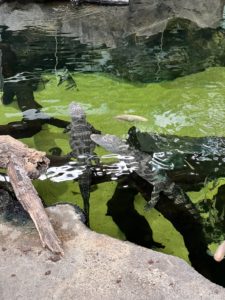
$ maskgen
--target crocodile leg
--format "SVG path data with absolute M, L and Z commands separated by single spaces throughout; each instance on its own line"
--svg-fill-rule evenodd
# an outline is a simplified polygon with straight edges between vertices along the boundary
M 145 208 L 146 210 L 154 208 L 157 203 L 159 200 L 159 195 L 161 191 L 161 190 L 160 186 L 156 184 L 156 185 L 153 186 L 153 189 L 151 194 L 151 198 L 147 203 L 145 206 Z
M 143 169 L 143 167 L 139 169 L 136 173 L 148 182 L 153 186 L 153 189 L 151 193 L 151 197 L 145 206 L 146 211 L 147 210 L 155 207 L 155 206 L 159 200 L 161 191 L 162 192 L 164 192 L 172 196 L 174 195 L 172 194 L 173 190 L 170 191 L 171 184 L 173 184 L 173 183 L 168 177 L 166 173 L 162 170 L 153 170 L 148 166 L 147 168 L 146 165 Z
M 163 192 L 169 199 L 173 200 L 174 204 L 178 206 L 180 205 L 184 206 L 187 210 L 188 211 L 192 214 L 194 218 L 199 219 L 199 213 L 196 208 L 187 195 L 180 187 L 173 182 L 169 180 L 168 180 L 167 184 Z
M 197 210 L 185 192 L 169 178 L 164 170 L 158 170 L 160 171 L 155 170 L 150 173 L 148 170 L 148 176 L 142 177 L 149 180 L 146 180 L 151 184 L 153 185 L 153 189 L 151 194 L 151 198 L 147 203 L 145 207 L 147 209 L 155 207 L 155 206 L 159 200 L 160 194 L 161 193 L 165 194 L 169 199 L 173 200 L 175 205 L 181 205 L 185 206 L 188 211 L 196 218 L 199 218 L 199 214 Z

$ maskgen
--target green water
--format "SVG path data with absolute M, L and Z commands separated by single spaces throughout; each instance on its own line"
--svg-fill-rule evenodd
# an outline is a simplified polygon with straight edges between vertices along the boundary
M 203 72 L 181 78 L 168 82 L 145 84 L 133 84 L 100 74 L 90 74 L 74 73 L 73 75 L 79 89 L 66 90 L 64 85 L 58 86 L 55 75 L 45 74 L 44 77 L 49 80 L 44 89 L 35 93 L 35 100 L 43 106 L 42 112 L 69 121 L 68 108 L 69 103 L 73 101 L 81 103 L 85 109 L 88 121 L 103 132 L 125 137 L 129 128 L 134 125 L 143 130 L 162 133 L 193 136 L 207 136 L 212 135 L 223 136 L 225 131 L 224 117 L 225 113 L 225 68 L 219 67 L 213 67 Z M 187 260 L 187 251 L 184 245 L 182 236 L 175 231 L 170 223 L 166 220 L 154 209 L 149 212 L 144 211 L 144 200 L 138 195 L 135 203 L 136 209 L 147 218 L 153 230 L 154 240 L 166 245 L 164 252 L 177 255 Z M 98 189 L 91 193 L 91 208 L 90 221 L 92 230 L 123 239 L 123 235 L 112 221 L 111 217 L 105 216 L 107 202 L 112 196 L 116 183 L 111 182 L 99 185 Z M 70 202 L 81 205 L 82 201 L 77 184 L 72 182 L 55 183 L 48 181 L 35 181 L 39 193 L 47 204 L 62 201 Z M 59 147 L 63 150 L 63 154 L 70 152 L 67 134 L 63 133 L 63 130 L 49 125 L 44 125 L 43 130 L 32 138 L 22 140 L 30 146 L 47 152 L 53 147 Z M 16 120 L 21 120 L 22 116 L 15 103 L 9 106 L 0 105 L 1 123 L 5 124 Z M 115 116 L 120 114 L 133 114 L 142 116 L 148 119 L 148 122 L 129 122 L 116 120 Z M 197 193 L 189 193 L 194 201 L 201 201 L 205 196 L 208 190 L 203 190 Z M 99 147 L 96 152 L 100 155 L 104 153 Z

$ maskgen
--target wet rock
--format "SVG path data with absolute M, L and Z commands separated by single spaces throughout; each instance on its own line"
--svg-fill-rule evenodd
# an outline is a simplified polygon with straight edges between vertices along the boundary
M 16 226 L 16 225 L 20 226 L 26 224 L 30 219 L 30 218 L 28 214 L 23 208 L 20 202 L 17 200 L 13 191 L 7 190 L 3 188 L 0 185 L 0 217 L 2 217 L 5 222 L 10 222 L 14 225 Z
M 82 43 L 105 44 L 109 46 L 115 46 L 122 37 L 134 33 L 138 35 L 145 35 L 150 36 L 159 32 L 163 31 L 168 21 L 175 18 L 181 18 L 189 20 L 195 23 L 200 27 L 217 27 L 222 17 L 223 8 L 225 0 L 215 0 L 189 1 L 179 0 L 175 1 L 171 0 L 159 0 L 150 2 L 147 0 L 130 0 L 130 5 L 127 7 L 110 7 L 87 5 L 80 7 L 73 6 L 70 1 L 66 2 L 61 1 L 55 2 L 51 5 L 32 3 L 24 5 L 24 1 L 20 6 L 17 2 L 3 3 L 0 7 L 0 25 L 6 25 L 12 30 L 20 30 L 30 26 L 38 28 L 44 26 L 45 30 L 55 31 L 69 35 L 82 37 Z
M 20 297 L 24 299 L 98 299 L 149 299 L 149 295 L 154 295 L 154 299 L 224 299 L 225 295 L 224 289 L 208 281 L 196 272 L 182 260 L 171 256 L 155 252 L 132 244 L 128 242 L 123 242 L 91 231 L 81 222 L 79 212 L 78 215 L 71 205 L 61 205 L 48 208 L 47 211 L 58 234 L 63 241 L 63 246 L 65 250 L 65 256 L 60 259 L 53 257 L 48 251 L 41 248 L 37 232 L 32 225 L 20 227 L 15 227 L 1 219 L 0 226 L 0 242 L 3 250 L 0 256 L 1 271 L 0 276 L 0 289 L 1 299 L 16 299 Z M 21 286 L 21 282 L 26 283 Z

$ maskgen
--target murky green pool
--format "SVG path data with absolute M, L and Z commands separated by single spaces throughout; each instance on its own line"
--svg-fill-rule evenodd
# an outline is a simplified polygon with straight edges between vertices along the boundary
M 44 83 L 41 88 L 37 88 L 34 92 L 34 98 L 43 107 L 42 111 L 50 116 L 69 121 L 68 105 L 73 101 L 80 103 L 84 108 L 87 114 L 88 121 L 103 132 L 125 137 L 130 127 L 134 125 L 143 131 L 190 136 L 223 136 L 225 131 L 224 117 L 225 113 L 225 70 L 222 49 L 225 49 L 224 34 L 222 30 L 210 31 L 208 45 L 210 51 L 203 51 L 201 59 L 190 51 L 191 45 L 187 44 L 187 32 L 183 30 L 174 32 L 174 28 L 168 34 L 164 34 L 165 44 L 160 46 L 161 40 L 161 35 L 153 39 L 137 38 L 124 39 L 123 43 L 116 48 L 110 48 L 103 45 L 95 47 L 89 44 L 81 43 L 79 37 L 68 38 L 60 36 L 55 32 L 48 34 L 33 31 L 29 29 L 23 32 L 9 32 L 3 28 L 3 49 L 9 49 L 18 56 L 18 66 L 13 75 L 26 71 L 37 73 Z M 188 254 L 183 242 L 183 237 L 174 230 L 173 226 L 154 209 L 149 212 L 144 211 L 144 200 L 138 195 L 135 204 L 137 211 L 147 218 L 153 230 L 155 240 L 163 243 L 166 247 L 161 251 L 179 256 L 188 261 Z M 90 222 L 93 230 L 123 239 L 124 237 L 110 217 L 106 216 L 106 203 L 111 198 L 117 182 L 113 181 L 101 184 L 91 194 L 91 209 Z M 61 201 L 82 205 L 82 201 L 77 184 L 72 181 L 54 183 L 49 180 L 43 181 L 36 180 L 35 185 L 46 204 L 50 204 Z M 29 146 L 47 152 L 54 147 L 62 148 L 62 155 L 70 152 L 67 134 L 62 129 L 49 125 L 44 125 L 42 131 L 30 138 L 22 139 Z M 13 102 L 7 105 L 0 104 L 1 125 L 22 119 L 23 115 L 18 108 L 17 101 Z M 77 88 L 67 89 L 66 84 L 58 85 L 57 75 L 65 66 L 76 81 Z M 188 193 L 194 202 L 213 197 L 215 191 L 206 187 L 199 192 Z M 147 118 L 148 122 L 135 122 L 119 121 L 115 117 L 121 114 L 133 114 Z M 106 152 L 99 148 L 95 151 L 100 155 Z M 203 40 L 205 36 L 196 31 Z M 26 46 L 23 41 L 30 41 Z M 170 40 L 175 35 L 176 39 Z M 11 61 L 6 61 L 9 66 Z

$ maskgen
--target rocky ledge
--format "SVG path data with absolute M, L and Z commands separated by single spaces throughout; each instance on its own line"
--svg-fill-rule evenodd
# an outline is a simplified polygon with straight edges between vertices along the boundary
M 129 6 L 119 7 L 115 7 L 92 5 L 83 5 L 79 6 L 73 5 L 73 1 L 49 1 L 46 3 L 35 3 L 36 1 L 2 1 L 0 0 L 0 26 L 6 26 L 12 30 L 22 30 L 30 27 L 42 29 L 64 34 L 68 36 L 82 37 L 83 43 L 104 44 L 108 46 L 114 46 L 125 36 L 132 34 L 150 36 L 158 33 L 164 30 L 170 20 L 178 18 L 190 20 L 193 23 L 202 28 L 206 27 L 215 28 L 219 25 L 223 15 L 223 8 L 225 4 L 225 0 L 203 0 L 199 1 L 193 0 L 189 1 L 181 0 L 158 0 L 154 1 L 144 0 L 130 0 Z
M 32 223 L 28 221 L 24 226 L 15 225 L 0 218 L 0 239 L 1 247 L 0 264 L 1 268 L 0 279 L 0 294 L 2 300 L 25 299 L 102 299 L 170 299 L 225 299 L 225 289 L 210 282 L 199 274 L 185 262 L 178 258 L 146 249 L 128 242 L 123 242 L 104 235 L 93 232 L 86 227 L 81 220 L 80 214 L 70 205 L 58 205 L 46 209 L 59 237 L 63 242 L 65 254 L 62 258 L 49 252 L 41 247 L 38 235 Z

